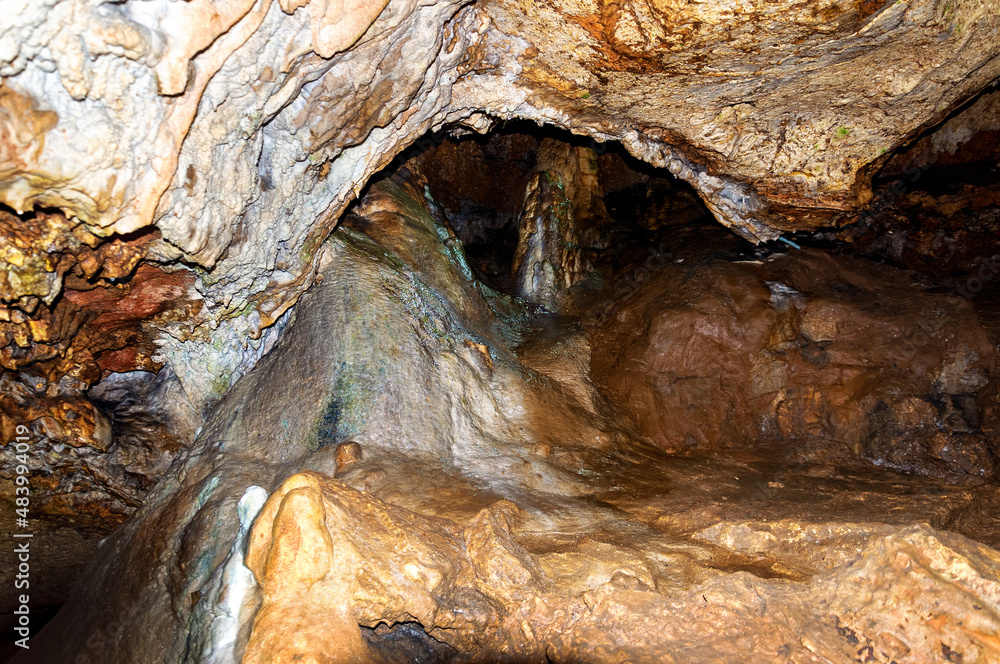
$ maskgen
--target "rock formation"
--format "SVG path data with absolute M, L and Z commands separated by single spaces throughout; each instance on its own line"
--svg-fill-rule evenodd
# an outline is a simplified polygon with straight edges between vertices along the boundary
M 769 260 L 694 266 L 670 265 L 620 309 L 595 342 L 594 367 L 596 382 L 634 414 L 644 434 L 668 449 L 723 449 L 749 440 L 786 447 L 796 462 L 858 457 L 901 470 L 994 476 L 998 451 L 997 423 L 981 419 L 993 415 L 985 388 L 996 374 L 995 345 L 967 301 L 957 295 L 923 293 L 918 275 L 807 250 Z
M 719 220 L 752 239 L 774 239 L 781 229 L 812 228 L 841 219 L 870 199 L 869 175 L 899 146 L 941 120 L 1000 75 L 997 16 L 991 3 L 769 4 L 735 10 L 726 5 L 531 7 L 508 3 L 392 3 L 329 8 L 323 2 L 181 3 L 165 1 L 96 4 L 62 0 L 20 7 L 4 32 L 2 55 L 5 163 L 0 201 L 19 212 L 48 207 L 60 209 L 68 221 L 50 232 L 100 241 L 154 227 L 160 232 L 146 252 L 152 259 L 202 266 L 196 287 L 203 311 L 185 322 L 234 346 L 274 322 L 312 282 L 319 262 L 318 247 L 366 180 L 427 130 L 456 124 L 482 131 L 495 119 L 528 118 L 605 140 L 619 139 L 633 154 L 690 182 Z M 36 276 L 4 296 L 5 303 L 35 296 L 41 282 L 49 299 L 59 290 L 60 271 L 54 266 L 32 268 Z M 179 366 L 190 349 L 172 344 L 163 353 Z M 198 401 L 219 396 L 191 385 Z M 182 383 L 198 380 L 177 370 Z M 196 336 L 171 330 L 182 341 Z
M 926 523 L 981 537 L 987 524 L 968 511 L 1000 501 L 994 484 L 951 485 L 935 478 L 894 479 L 856 459 L 820 459 L 807 474 L 767 453 L 730 458 L 672 457 L 640 438 L 589 381 L 589 341 L 580 330 L 539 336 L 521 305 L 474 280 L 452 237 L 440 225 L 418 179 L 378 182 L 328 243 L 329 261 L 276 346 L 216 407 L 202 432 L 135 514 L 101 546 L 72 598 L 43 632 L 32 655 L 48 661 L 141 662 L 177 661 L 318 662 L 413 661 L 431 652 L 437 661 L 618 661 L 719 661 L 727 658 L 849 661 L 859 650 L 898 661 L 949 661 L 949 653 L 987 662 L 996 652 L 1000 557 L 994 550 Z M 775 309 L 809 320 L 781 290 Z M 967 363 L 947 373 L 957 385 L 978 370 Z M 102 631 L 113 620 L 122 626 L 112 635 Z
M 543 305 L 551 311 L 558 311 L 563 294 L 579 281 L 593 265 L 585 253 L 603 247 L 601 228 L 608 220 L 598 175 L 597 155 L 591 149 L 548 139 L 538 146 L 536 171 L 528 182 L 519 220 L 518 244 L 515 251 L 512 268 L 516 292 L 527 301 Z
M 564 3 L 271 0 L 10 0 L 0 15 L 0 524 L 16 533 L 17 477 L 29 477 L 34 627 L 54 616 L 14 662 L 445 662 L 1000 662 L 1000 453 L 998 396 L 1000 185 L 1000 6 L 996 1 Z M 0 609 L 7 627 L 20 600 L 8 584 Z M 0 569 L 13 577 L 18 561 L 4 557 Z

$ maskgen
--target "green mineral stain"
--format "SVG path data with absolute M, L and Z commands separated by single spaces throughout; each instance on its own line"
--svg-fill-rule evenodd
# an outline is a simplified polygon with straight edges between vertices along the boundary
M 553 202 L 552 208 L 558 225 L 561 231 L 564 230 L 564 226 L 568 223 L 571 210 L 571 204 L 565 192 L 565 187 L 558 174 L 554 174 L 548 171 L 545 171 L 546 180 L 559 191 L 559 199 Z
M 231 384 L 231 375 L 227 373 L 214 378 L 211 384 L 211 387 L 213 394 L 220 396 L 224 395 L 228 390 Z
M 204 485 L 195 499 L 190 512 L 192 516 L 198 512 L 207 502 L 219 484 L 220 480 L 218 475 L 213 475 L 209 481 Z

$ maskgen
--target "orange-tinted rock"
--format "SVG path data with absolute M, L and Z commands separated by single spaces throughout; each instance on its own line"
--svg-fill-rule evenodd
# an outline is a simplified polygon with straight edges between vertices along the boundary
M 836 461 L 863 457 L 882 465 L 919 472 L 992 477 L 997 469 L 989 438 L 979 423 L 987 401 L 979 392 L 995 379 L 994 345 L 970 305 L 957 296 L 924 292 L 916 274 L 809 250 L 755 262 L 667 266 L 616 312 L 596 338 L 593 365 L 599 386 L 635 417 L 643 433 L 668 450 L 775 448 L 788 458 Z
M 759 264 L 698 260 L 669 264 L 588 343 L 580 323 L 531 313 L 530 309 L 475 282 L 459 244 L 420 182 L 379 181 L 327 245 L 330 262 L 274 348 L 216 404 L 201 433 L 141 509 L 99 551 L 80 588 L 21 660 L 148 664 L 192 658 L 213 662 L 462 661 L 711 663 L 740 661 L 851 664 L 867 657 L 912 664 L 958 659 L 989 662 L 1000 621 L 1000 554 L 957 533 L 995 544 L 1000 490 L 986 481 L 955 485 L 934 477 L 906 475 L 863 463 L 839 435 L 875 418 L 881 436 L 861 440 L 913 462 L 894 429 L 915 431 L 931 473 L 966 457 L 948 458 L 988 410 L 973 403 L 991 396 L 991 344 L 966 302 L 926 291 L 914 275 L 809 251 Z M 603 366 L 602 381 L 628 371 L 611 396 L 637 394 L 651 402 L 639 415 L 659 416 L 660 378 L 676 368 L 698 411 L 679 399 L 656 425 L 706 422 L 713 450 L 674 456 L 638 438 L 623 415 L 594 388 L 589 366 Z M 909 340 L 918 351 L 860 342 L 890 336 L 914 318 L 925 328 Z M 768 436 L 740 437 L 743 412 L 765 414 Z M 240 497 L 272 491 L 250 530 Z M 338 455 L 334 443 L 359 440 L 365 455 L 344 467 L 350 444 Z M 225 581 L 243 562 L 259 585 Z M 90 645 L 112 620 L 123 626 L 96 650 Z M 863 387 L 889 407 L 855 412 L 868 396 Z M 929 416 L 946 423 L 944 440 L 928 423 Z M 917 385 L 946 403 L 901 389 Z
M 0 177 L 5 179 L 17 174 L 36 160 L 44 148 L 45 136 L 58 122 L 58 114 L 49 110 L 40 110 L 35 101 L 29 95 L 21 93 L 6 84 L 0 91 L 0 107 L 5 109 L 0 126 Z
M 335 460 L 338 472 L 344 470 L 348 466 L 361 460 L 362 456 L 361 446 L 356 442 L 352 442 L 340 443 L 336 448 L 335 453 Z
M 142 370 L 158 370 L 163 365 L 153 359 L 156 349 L 153 340 L 159 332 L 155 325 L 194 315 L 200 304 L 191 300 L 188 289 L 193 282 L 192 275 L 186 271 L 167 272 L 149 265 L 142 265 L 123 283 L 91 286 L 86 290 L 66 289 L 52 307 L 40 305 L 30 318 L 22 316 L 17 319 L 23 322 L 0 323 L 0 343 L 5 335 L 10 341 L 0 352 L 0 362 L 8 369 L 25 369 L 56 382 L 64 375 L 70 375 L 92 385 L 100 379 L 102 372 Z
M 271 499 L 280 503 L 267 505 L 253 532 L 247 565 L 255 572 L 263 592 L 263 603 L 254 620 L 254 627 L 243 660 L 249 664 L 290 664 L 294 662 L 345 663 L 371 660 L 367 647 L 345 600 L 351 594 L 353 577 L 361 563 L 357 552 L 341 547 L 334 567 L 334 546 L 328 531 L 322 495 L 314 486 L 289 486 L 304 483 L 293 478 Z M 328 579 L 333 568 L 341 572 Z M 316 621 L 318 611 L 323 618 Z
M 31 367 L 31 371 L 54 382 L 67 375 L 93 385 L 104 371 L 158 370 L 161 365 L 153 360 L 155 330 L 142 327 L 169 309 L 179 309 L 178 317 L 190 315 L 193 311 L 185 306 L 192 277 L 186 270 L 170 273 L 148 265 L 136 269 L 159 234 L 155 231 L 106 240 L 93 235 L 61 215 L 41 212 L 21 218 L 0 210 L 0 233 L 4 238 L 3 260 L 11 267 L 0 282 L 0 296 L 5 302 L 0 308 L 0 364 L 11 371 Z M 100 358 L 105 351 L 112 351 L 116 355 Z
M 966 298 L 977 295 L 984 282 L 995 282 L 1000 274 L 995 258 L 1000 254 L 1000 108 L 1000 92 L 989 90 L 937 128 L 891 158 L 880 172 L 873 201 L 855 224 L 838 234 L 850 243 L 855 251 L 940 277 L 961 276 L 960 291 Z
M 247 554 L 247 564 L 257 577 L 263 592 L 263 604 L 255 620 L 244 662 L 356 662 L 379 661 L 362 637 L 359 624 L 373 627 L 383 620 L 394 622 L 411 619 L 459 630 L 473 627 L 459 614 L 448 619 L 447 603 L 453 584 L 462 571 L 463 555 L 454 527 L 443 521 L 421 517 L 381 502 L 336 481 L 311 473 L 292 476 L 269 498 L 255 524 Z M 379 542 L 379 553 L 375 556 L 371 538 Z
M 983 546 L 921 526 L 897 528 L 867 524 L 738 523 L 707 529 L 686 544 L 633 533 L 630 538 L 610 541 L 607 533 L 566 542 L 567 532 L 547 544 L 537 524 L 524 529 L 517 524 L 529 516 L 512 503 L 503 500 L 481 511 L 465 525 L 464 540 L 455 525 L 389 505 L 313 472 L 293 476 L 269 499 L 254 528 L 246 561 L 261 583 L 264 603 L 254 623 L 244 662 L 364 662 L 405 661 L 398 641 L 363 636 L 358 626 L 416 621 L 425 632 L 452 645 L 454 656 L 480 661 L 581 661 L 690 662 L 739 661 L 855 662 L 858 650 L 900 662 L 991 661 L 997 646 L 991 636 L 999 626 L 995 594 L 1000 588 L 1000 555 Z M 694 575 L 679 589 L 666 580 L 671 569 Z M 744 571 L 720 571 L 726 564 L 724 551 L 743 560 Z M 698 574 L 686 555 L 717 560 Z M 760 563 L 773 560 L 769 575 Z
M 160 411 L 152 394 L 158 380 L 150 374 L 125 387 L 128 396 L 117 395 L 118 403 L 101 399 L 107 392 L 103 385 L 88 398 L 82 391 L 86 385 L 65 380 L 56 386 L 39 377 L 6 373 L 0 379 L 0 429 L 5 445 L 0 446 L 0 474 L 11 480 L 18 463 L 12 444 L 17 426 L 26 426 L 31 444 L 30 453 L 25 457 L 32 481 L 32 510 L 37 517 L 55 519 L 65 526 L 106 533 L 123 522 L 165 471 L 173 457 L 187 441 L 191 429 Z

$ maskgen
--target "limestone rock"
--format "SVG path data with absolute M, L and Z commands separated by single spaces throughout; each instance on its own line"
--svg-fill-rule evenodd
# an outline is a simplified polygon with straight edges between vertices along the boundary
M 594 372 L 599 385 L 637 418 L 642 432 L 667 449 L 729 449 L 747 444 L 769 446 L 796 461 L 866 458 L 882 465 L 916 472 L 994 476 L 996 443 L 980 427 L 980 414 L 987 409 L 988 395 L 982 390 L 995 374 L 994 346 L 971 306 L 955 294 L 920 293 L 919 278 L 912 273 L 807 250 L 776 256 L 765 262 L 722 263 L 707 267 L 671 265 L 658 272 L 607 324 L 595 339 Z M 902 300 L 892 294 L 908 288 L 916 290 Z
M 787 661 L 849 663 L 862 655 L 900 662 L 989 661 L 998 655 L 994 635 L 1000 627 L 1000 555 L 945 528 L 981 534 L 1000 501 L 995 485 L 964 486 L 876 469 L 776 463 L 772 456 L 671 456 L 639 439 L 588 385 L 586 343 L 530 343 L 527 311 L 471 279 L 461 252 L 424 192 L 412 182 L 387 180 L 373 186 L 366 200 L 326 247 L 331 262 L 272 350 L 220 400 L 192 447 L 183 452 L 137 513 L 99 547 L 80 587 L 18 661 L 157 662 L 412 661 L 431 652 L 440 660 L 644 662 Z M 793 315 L 816 343 L 842 328 L 795 305 L 797 298 L 842 305 L 836 293 L 820 298 L 827 258 L 809 254 L 767 267 L 785 288 L 748 288 L 742 302 L 773 309 L 763 322 Z M 956 356 L 925 368 L 925 379 L 940 391 L 979 386 L 980 360 Z M 365 455 L 340 473 L 335 446 L 349 440 L 364 445 Z M 245 499 L 272 491 L 252 525 Z M 238 583 L 242 537 L 249 537 L 242 563 L 255 580 Z M 766 338 L 779 346 L 789 340 L 780 324 Z M 721 275 L 766 266 L 715 267 Z M 864 285 L 844 267 L 844 282 Z
M 372 177 L 421 136 L 487 130 L 508 119 L 547 123 L 595 140 L 566 146 L 542 142 L 535 163 L 504 179 L 528 187 L 523 248 L 518 257 L 523 294 L 555 310 L 591 267 L 580 249 L 618 249 L 603 233 L 602 189 L 590 167 L 601 143 L 616 139 L 634 156 L 689 183 L 718 220 L 752 242 L 854 221 L 865 204 L 883 216 L 847 238 L 906 230 L 889 257 L 959 255 L 964 270 L 982 267 L 974 252 L 948 250 L 952 234 L 969 246 L 995 233 L 995 185 L 910 188 L 872 200 L 871 177 L 881 167 L 895 180 L 936 160 L 945 168 L 993 153 L 967 137 L 995 138 L 996 93 L 988 93 L 918 141 L 1000 76 L 997 0 L 869 2 L 534 3 L 506 0 L 189 0 L 6 0 L 0 12 L 0 380 L 0 430 L 30 427 L 38 530 L 92 561 L 65 606 L 19 661 L 70 662 L 409 661 L 416 652 L 460 660 L 713 662 L 994 661 L 998 656 L 998 553 L 957 533 L 998 545 L 997 451 L 995 345 L 967 303 L 932 289 L 911 274 L 809 252 L 762 263 L 673 263 L 599 330 L 550 318 L 481 283 L 420 168 L 370 184 Z M 701 210 L 680 198 L 670 221 L 647 219 L 646 230 L 677 229 Z M 9 446 L 0 451 L 0 476 L 11 478 L 16 461 Z M 66 555 L 42 554 L 38 571 L 66 564 Z M 92 535 L 125 521 L 102 545 Z M 4 488 L 0 501 L 9 520 L 13 494 Z M 67 599 L 44 584 L 46 602 Z
M 900 265 L 941 277 L 963 276 L 959 292 L 973 298 L 1000 272 L 995 259 L 1000 253 L 996 230 L 1000 224 L 1000 186 L 997 182 L 997 165 L 1000 159 L 1000 91 L 986 92 L 938 128 L 891 158 L 880 174 L 880 185 L 868 211 L 840 234 L 857 251 L 870 256 L 879 255 Z
M 57 207 L 71 225 L 50 227 L 64 245 L 72 231 L 104 240 L 156 226 L 160 236 L 148 256 L 213 269 L 197 277 L 206 308 L 185 327 L 164 325 L 175 337 L 188 339 L 199 326 L 205 335 L 242 311 L 255 312 L 232 336 L 255 336 L 279 318 L 312 282 L 322 260 L 317 250 L 368 178 L 427 130 L 459 125 L 485 131 L 495 119 L 523 118 L 548 123 L 602 140 L 620 140 L 635 155 L 690 182 L 721 221 L 753 240 L 773 239 L 783 230 L 843 222 L 870 198 L 868 178 L 887 156 L 978 93 L 1000 74 L 993 2 L 940 4 L 927 0 L 864 7 L 852 3 L 759 4 L 736 10 L 724 3 L 603 8 L 586 2 L 555 7 L 501 1 L 422 4 L 408 0 L 345 3 L 230 0 L 224 3 L 155 1 L 95 4 L 79 0 L 49 0 L 43 3 L 14 3 L 0 37 L 4 147 L 0 201 L 19 213 Z M 34 271 L 32 297 L 53 298 L 61 269 Z M 38 256 L 49 251 L 36 242 L 27 253 Z M 173 371 L 186 381 L 180 361 Z
M 600 138 L 620 139 L 633 154 L 690 182 L 721 221 L 748 238 L 773 239 L 780 229 L 811 228 L 841 220 L 870 199 L 869 175 L 890 151 L 944 118 L 947 111 L 963 104 L 997 76 L 996 14 L 985 5 L 944 5 L 927 2 L 876 5 L 759 3 L 736 9 L 724 3 L 646 5 L 632 2 L 609 9 L 587 2 L 545 6 L 493 1 L 483 7 L 495 28 L 484 49 L 517 77 L 499 78 L 486 71 L 460 80 L 455 90 L 456 102 L 467 108 L 489 108 L 502 117 L 528 117 Z M 976 74 L 947 75 L 951 67 L 966 68 Z
M 528 180 L 519 221 L 518 243 L 514 255 L 512 270 L 517 293 L 529 301 L 542 305 L 552 311 L 558 311 L 565 292 L 580 280 L 591 266 L 584 251 L 604 244 L 601 228 L 608 220 L 598 176 L 597 156 L 591 149 L 546 139 L 540 144 L 537 154 L 537 173 Z

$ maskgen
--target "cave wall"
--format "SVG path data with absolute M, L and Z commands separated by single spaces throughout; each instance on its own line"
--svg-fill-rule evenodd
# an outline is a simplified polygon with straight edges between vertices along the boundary
M 982 482 L 965 485 L 821 463 L 804 470 L 767 456 L 668 456 L 640 436 L 590 382 L 591 343 L 579 323 L 537 335 L 535 310 L 478 282 L 418 174 L 376 182 L 327 243 L 330 258 L 315 286 L 306 293 L 275 347 L 220 400 L 194 444 L 182 451 L 137 512 L 101 544 L 66 605 L 14 662 L 320 662 L 453 661 L 598 662 L 729 661 L 856 662 L 859 650 L 904 664 L 988 660 L 999 621 L 1000 553 L 964 535 L 996 537 L 997 486 Z M 837 297 L 810 292 L 801 281 L 826 281 L 816 264 L 838 259 L 809 256 L 769 267 L 807 293 L 783 292 L 783 313 L 823 341 Z M 982 366 L 950 370 L 955 386 L 978 384 Z M 675 272 L 663 271 L 647 285 L 660 290 L 679 284 Z M 851 349 L 828 347 L 837 364 L 847 365 Z M 744 290 L 751 307 L 767 287 Z
M 996 92 L 973 98 L 1000 75 L 997 1 L 846 3 L 842 2 L 703 4 L 462 2 L 352 2 L 340 7 L 323 0 L 134 1 L 50 0 L 12 4 L 0 26 L 0 232 L 7 270 L 0 277 L 0 427 L 8 441 L 14 426 L 27 418 L 35 436 L 57 450 L 31 468 L 49 482 L 39 508 L 57 519 L 73 512 L 79 526 L 102 532 L 126 518 L 195 437 L 222 398 L 268 354 L 294 316 L 294 303 L 339 259 L 327 239 L 374 174 L 427 133 L 485 131 L 502 121 L 522 119 L 552 125 L 591 138 L 588 150 L 616 140 L 631 154 L 688 182 L 717 220 L 753 242 L 829 225 L 850 225 L 841 237 L 904 261 L 961 258 L 962 269 L 979 270 L 977 243 L 995 235 L 996 194 L 989 183 L 974 191 L 908 191 L 870 200 L 873 173 L 898 179 L 916 166 L 974 163 L 994 147 Z M 862 207 L 876 208 L 910 206 L 853 226 Z M 942 237 L 963 233 L 965 252 L 942 253 Z M 116 591 L 121 604 L 144 582 L 134 578 Z M 122 393 L 151 395 L 145 408 L 132 409 Z M 172 509 L 198 502 L 194 480 Z M 239 497 L 235 482 L 221 500 L 230 508 Z M 238 475 L 245 482 L 274 480 L 263 472 Z M 913 242 L 884 243 L 901 228 Z M 464 347 L 470 362 L 483 361 L 476 345 Z M 13 466 L 7 449 L 0 460 L 5 479 Z M 136 434 L 153 419 L 167 425 Z M 207 438 L 197 454 L 212 454 Z M 951 204 L 957 215 L 936 215 Z
M 978 294 L 983 280 L 992 281 L 996 277 L 995 257 L 1000 255 L 997 232 L 1000 227 L 1000 92 L 992 86 L 942 124 L 894 154 L 878 175 L 873 202 L 858 219 L 838 233 L 861 254 L 883 259 L 939 277 L 956 276 L 979 279 L 980 285 L 973 294 L 967 283 L 960 289 L 967 298 Z
M 0 50 L 4 144 L 0 201 L 19 213 L 47 207 L 61 210 L 66 220 L 50 227 L 57 236 L 86 235 L 97 245 L 153 225 L 159 233 L 143 251 L 144 259 L 186 265 L 196 276 L 189 296 L 202 310 L 182 323 L 160 322 L 160 356 L 172 366 L 196 408 L 221 396 L 196 368 L 206 362 L 231 378 L 241 376 L 259 354 L 243 354 L 244 339 L 273 324 L 311 283 L 321 261 L 320 243 L 369 177 L 426 131 L 456 125 L 484 131 L 496 119 L 531 118 L 603 140 L 620 140 L 633 154 L 690 182 L 720 221 L 753 240 L 772 239 L 784 230 L 841 222 L 870 199 L 869 176 L 896 148 L 938 122 L 1000 75 L 996 6 L 993 2 L 807 3 L 664 5 L 579 3 L 554 6 L 508 2 L 356 2 L 336 10 L 324 2 L 95 2 L 56 0 L 19 7 L 4 33 Z M 4 292 L 5 304 L 31 318 L 33 289 L 23 285 Z M 40 264 L 32 269 L 50 301 L 61 287 L 61 270 Z

